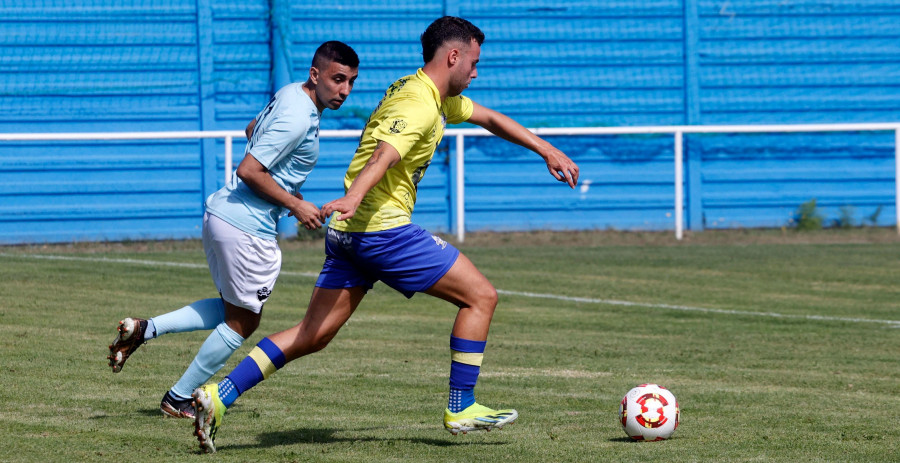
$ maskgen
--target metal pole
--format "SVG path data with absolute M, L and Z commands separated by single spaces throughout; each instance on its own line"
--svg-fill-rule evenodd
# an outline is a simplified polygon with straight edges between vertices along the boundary
M 465 196 L 464 187 L 465 183 L 464 178 L 464 134 L 460 133 L 456 135 L 456 192 L 457 196 L 456 201 L 456 209 L 457 225 L 456 234 L 458 242 L 463 243 L 465 236 Z
M 895 211 L 897 231 L 898 235 L 900 235 L 900 128 L 895 129 Z
M 674 135 L 675 179 L 675 236 L 677 240 L 682 240 L 683 236 L 683 205 L 684 201 L 683 182 L 683 133 L 677 130 Z
M 229 184 L 231 180 L 232 169 L 233 163 L 233 142 L 232 144 L 233 137 L 229 135 L 225 137 L 225 150 L 224 169 L 225 171 L 224 175 L 225 185 Z

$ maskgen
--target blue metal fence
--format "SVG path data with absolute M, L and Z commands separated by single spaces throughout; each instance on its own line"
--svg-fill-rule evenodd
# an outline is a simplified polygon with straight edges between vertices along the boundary
M 463 15 L 487 33 L 478 75 L 467 95 L 532 127 L 875 122 L 900 121 L 900 12 L 896 0 L 855 1 L 685 0 L 555 2 L 547 0 L 378 2 L 355 0 L 328 3 L 278 0 L 43 0 L 39 2 L 0 1 L 0 133 L 195 130 L 241 130 L 286 79 L 303 80 L 314 48 L 324 40 L 344 40 L 359 52 L 362 63 L 355 91 L 341 110 L 324 114 L 322 129 L 359 129 L 389 83 L 421 65 L 418 36 L 430 21 L 443 14 Z M 222 141 L 2 142 L 0 151 L 0 243 L 81 240 L 198 237 L 203 197 L 222 184 L 224 164 Z M 866 133 L 771 135 L 685 135 L 688 228 L 784 226 L 798 205 L 816 197 L 829 222 L 849 213 L 859 222 L 875 217 L 884 226 L 895 213 L 890 202 L 892 143 L 889 135 Z M 652 136 L 556 138 L 552 140 L 582 165 L 584 186 L 571 193 L 553 182 L 534 156 L 498 140 L 472 139 L 468 151 L 469 230 L 571 229 L 576 228 L 658 229 L 669 226 L 672 212 L 664 179 L 671 175 L 672 145 Z M 450 231 L 453 221 L 451 154 L 445 142 L 423 181 L 416 220 L 437 231 Z M 321 161 L 306 187 L 316 200 L 330 200 L 355 147 L 351 140 L 323 142 Z

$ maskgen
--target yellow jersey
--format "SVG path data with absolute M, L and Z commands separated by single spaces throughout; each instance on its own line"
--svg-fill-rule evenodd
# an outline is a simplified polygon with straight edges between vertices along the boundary
M 441 101 L 439 92 L 431 79 L 420 68 L 416 73 L 399 79 L 389 87 L 367 121 L 357 149 L 344 178 L 345 193 L 372 155 L 379 140 L 388 143 L 399 152 L 401 158 L 365 196 L 352 218 L 342 221 L 336 221 L 337 211 L 328 225 L 337 230 L 351 232 L 366 232 L 386 230 L 411 223 L 411 216 L 416 199 L 417 185 L 424 175 L 443 136 L 446 123 L 458 124 L 470 119 L 474 106 L 470 99 L 461 95 L 447 98 Z

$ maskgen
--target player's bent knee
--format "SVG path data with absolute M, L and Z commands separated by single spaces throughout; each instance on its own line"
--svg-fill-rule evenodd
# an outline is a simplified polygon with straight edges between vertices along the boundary
M 259 326 L 261 318 L 261 312 L 253 312 L 247 309 L 225 302 L 225 322 L 229 327 L 245 339 L 252 335 Z
M 462 309 L 468 310 L 484 319 L 490 320 L 492 317 L 498 302 L 498 296 L 496 290 L 491 286 L 489 285 L 477 291 L 467 305 L 461 306 Z
M 226 324 L 239 335 L 246 339 L 252 335 L 259 326 L 259 319 L 230 320 L 226 320 Z
M 492 312 L 496 307 L 498 303 L 498 294 L 493 285 L 488 284 L 478 289 L 476 306 L 483 310 L 486 310 Z

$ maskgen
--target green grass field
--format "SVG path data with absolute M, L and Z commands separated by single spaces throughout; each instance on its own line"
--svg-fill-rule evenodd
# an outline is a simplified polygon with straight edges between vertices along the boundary
M 508 461 L 513 462 L 898 461 L 900 393 L 900 241 L 892 229 L 878 232 L 831 232 L 783 238 L 778 232 L 699 233 L 676 245 L 666 234 L 528 234 L 473 237 L 461 248 L 502 292 L 476 394 L 482 404 L 519 409 L 519 422 L 498 432 L 452 436 L 439 423 L 447 398 L 449 331 L 456 311 L 448 304 L 421 294 L 410 300 L 378 284 L 334 341 L 325 351 L 292 363 L 240 399 L 225 417 L 214 455 L 200 455 L 189 421 L 163 418 L 157 403 L 186 367 L 208 333 L 170 334 L 139 349 L 120 374 L 111 374 L 104 358 L 118 320 L 126 316 L 153 316 L 214 294 L 199 241 L 3 248 L 0 259 L 0 461 L 242 461 L 391 462 Z M 264 336 L 299 321 L 323 257 L 319 244 L 285 243 L 283 272 L 258 330 L 214 379 L 219 380 Z M 682 423 L 671 440 L 655 443 L 630 443 L 617 421 L 618 402 L 628 389 L 642 382 L 658 382 L 675 392 L 682 409 Z

